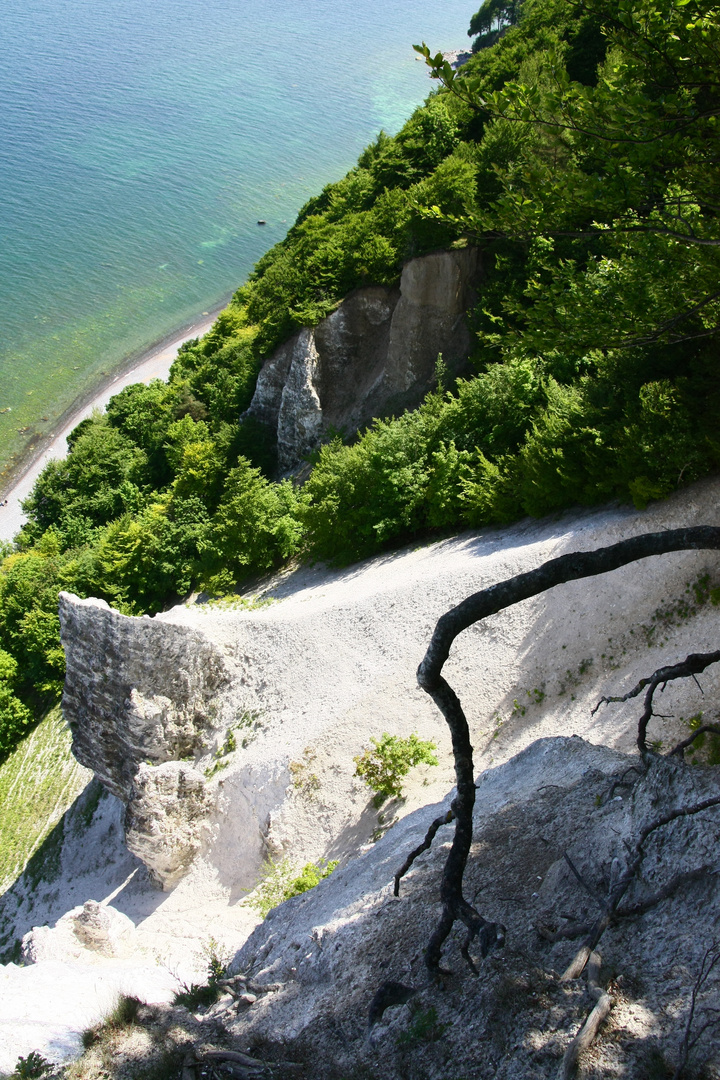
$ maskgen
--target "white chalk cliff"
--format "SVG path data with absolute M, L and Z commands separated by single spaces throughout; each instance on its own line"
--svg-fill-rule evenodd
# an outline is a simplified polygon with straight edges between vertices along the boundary
M 450 372 L 457 375 L 463 368 L 471 347 L 471 336 L 465 314 L 476 300 L 480 277 L 479 252 L 472 248 L 436 252 L 408 261 L 402 271 L 399 287 L 371 286 L 356 289 L 338 305 L 337 309 L 314 328 L 302 328 L 269 357 L 261 369 L 252 401 L 246 414 L 269 426 L 277 438 L 280 470 L 294 469 L 330 430 L 350 435 L 379 416 L 395 415 L 418 405 L 431 386 L 439 353 Z

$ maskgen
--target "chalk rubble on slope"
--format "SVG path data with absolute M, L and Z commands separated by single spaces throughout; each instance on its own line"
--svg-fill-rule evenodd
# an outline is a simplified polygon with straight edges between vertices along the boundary
M 459 951 L 465 933 L 454 932 L 444 945 L 442 985 L 430 982 L 422 952 L 439 915 L 438 886 L 451 832 L 443 830 L 402 881 L 399 899 L 393 896 L 393 874 L 424 836 L 429 823 L 449 807 L 449 800 L 411 813 L 370 850 L 307 893 L 276 908 L 237 953 L 230 968 L 269 988 L 250 1008 L 226 1006 L 224 1016 L 235 1046 L 256 1045 L 262 1058 L 275 1045 L 285 1057 L 312 1065 L 317 1077 L 370 1073 L 388 1076 L 420 1075 L 429 1080 L 458 1074 L 481 1080 L 556 1080 L 559 1062 L 593 1005 L 583 978 L 563 985 L 559 975 L 574 957 L 583 939 L 546 943 L 536 932 L 537 925 L 561 926 L 571 913 L 592 922 L 600 912 L 563 857 L 569 852 L 584 881 L 600 890 L 613 873 L 622 873 L 642 828 L 664 813 L 719 795 L 718 769 L 689 767 L 677 759 L 656 759 L 645 778 L 629 768 L 638 759 L 575 737 L 541 738 L 505 763 L 481 774 L 477 789 L 473 845 L 465 876 L 465 891 L 486 918 L 507 926 L 506 947 L 481 961 L 474 947 L 481 978 L 472 978 Z M 647 1077 L 660 1054 L 674 1062 L 686 1020 L 690 992 L 714 935 L 718 892 L 720 811 L 717 807 L 695 817 L 681 818 L 657 832 L 648 844 L 641 872 L 625 898 L 633 903 L 655 893 L 675 876 L 704 866 L 704 873 L 643 915 L 609 927 L 602 941 L 602 986 L 610 983 L 615 1009 L 582 1075 Z M 416 991 L 411 1001 L 388 1009 L 371 1030 L 368 1009 L 376 991 L 390 980 Z M 714 1025 L 699 1044 L 700 1061 L 720 1065 L 720 1034 Z M 697 1031 L 717 1003 L 717 978 L 698 994 Z

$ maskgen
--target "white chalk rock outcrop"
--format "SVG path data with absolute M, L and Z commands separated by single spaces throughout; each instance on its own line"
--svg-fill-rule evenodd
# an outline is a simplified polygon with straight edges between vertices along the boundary
M 77 960 L 86 955 L 87 951 L 103 957 L 122 957 L 131 951 L 130 939 L 135 929 L 132 920 L 122 913 L 109 905 L 102 905 L 93 900 L 89 900 L 81 907 L 77 907 L 68 912 L 51 928 L 47 926 L 35 927 L 23 937 L 21 955 L 24 963 L 31 964 L 53 961 Z
M 478 249 L 467 248 L 449 251 L 440 251 L 409 261 L 403 268 L 399 287 L 369 286 L 355 290 L 327 317 L 314 328 L 302 328 L 268 358 L 261 369 L 253 398 L 246 414 L 268 425 L 277 436 L 280 469 L 295 468 L 329 429 L 351 433 L 367 425 L 373 418 L 397 414 L 418 404 L 432 385 L 438 353 L 453 374 L 460 372 L 471 350 L 471 336 L 465 316 L 475 299 L 480 274 Z
M 222 693 L 232 679 L 223 652 L 203 635 L 162 624 L 148 618 L 132 619 L 111 609 L 103 600 L 79 600 L 61 592 L 59 604 L 61 627 L 69 659 L 63 697 L 63 709 L 72 730 L 74 756 L 93 771 L 106 788 L 128 806 L 125 824 L 128 848 L 143 860 L 157 883 L 170 889 L 188 868 L 200 847 L 202 831 L 211 803 L 203 778 L 186 760 L 210 745 L 218 726 L 226 726 L 229 718 L 223 715 Z
M 212 801 L 206 786 L 204 776 L 188 763 L 172 761 L 154 767 L 143 763 L 135 774 L 132 793 L 125 816 L 126 840 L 128 849 L 145 863 L 154 879 L 165 889 L 170 888 L 186 873 L 201 847 L 202 832 Z
M 63 693 L 63 709 L 72 730 L 74 755 L 86 767 L 92 769 L 107 789 L 125 801 L 132 795 L 134 777 L 142 761 L 157 764 L 190 756 L 205 743 L 218 721 L 219 696 L 231 677 L 222 652 L 204 635 L 161 624 L 145 616 L 139 619 L 124 616 L 110 608 L 105 601 L 93 599 L 82 601 L 61 592 L 59 606 L 62 638 L 71 653 Z

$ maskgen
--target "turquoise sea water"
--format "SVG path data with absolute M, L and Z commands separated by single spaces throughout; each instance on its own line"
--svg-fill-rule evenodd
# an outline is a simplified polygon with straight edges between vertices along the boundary
M 152 0 L 3 0 L 0 24 L 0 408 L 0 442 L 0 466 L 24 448 L 37 432 L 48 431 L 66 408 L 104 373 L 228 297 L 263 252 L 284 234 L 302 203 L 330 180 L 341 177 L 381 127 L 393 133 L 433 87 L 410 45 L 423 39 L 437 49 L 464 47 L 474 0 L 363 0 L 273 0 Z

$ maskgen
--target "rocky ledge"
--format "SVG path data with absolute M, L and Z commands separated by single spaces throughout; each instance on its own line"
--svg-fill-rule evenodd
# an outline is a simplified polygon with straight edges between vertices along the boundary
M 79 762 L 94 772 L 105 787 L 126 804 L 126 840 L 128 849 L 143 860 L 158 883 L 168 889 L 184 874 L 200 847 L 202 830 L 210 805 L 203 774 L 194 769 L 194 756 L 210 744 L 217 726 L 223 724 L 223 690 L 230 684 L 229 668 L 220 649 L 200 633 L 144 618 L 131 618 L 113 610 L 102 600 L 82 600 L 69 594 L 60 593 L 59 612 L 68 665 L 62 705 L 73 735 L 72 751 Z

